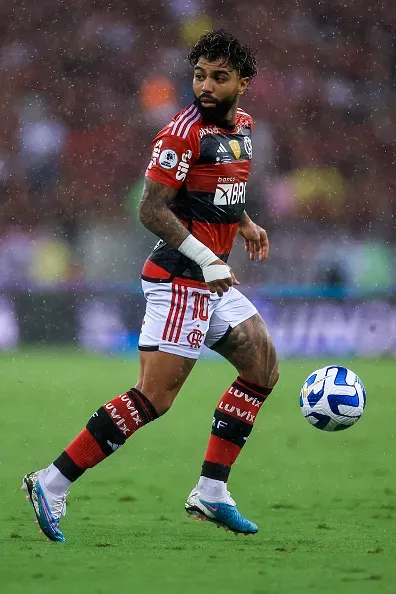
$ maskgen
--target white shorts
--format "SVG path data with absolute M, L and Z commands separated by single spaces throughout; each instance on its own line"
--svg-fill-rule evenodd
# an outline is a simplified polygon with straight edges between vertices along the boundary
M 212 294 L 206 289 L 188 287 L 175 282 L 169 283 L 159 283 L 142 281 L 142 286 L 147 303 L 146 310 L 139 339 L 139 349 L 143 351 L 158 350 L 194 359 L 198 359 L 203 346 L 212 347 L 231 329 L 256 314 L 257 310 L 250 301 L 235 288 L 231 287 L 221 298 L 216 294 Z

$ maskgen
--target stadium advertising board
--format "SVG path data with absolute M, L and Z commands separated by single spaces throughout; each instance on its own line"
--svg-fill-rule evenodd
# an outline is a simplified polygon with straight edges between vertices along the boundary
M 14 348 L 18 343 L 73 344 L 91 350 L 106 352 L 134 352 L 144 310 L 144 298 L 138 293 L 120 296 L 105 294 L 94 295 L 58 293 L 5 296 L 0 299 L 0 349 Z M 254 303 L 266 321 L 280 356 L 286 357 L 333 356 L 374 356 L 385 355 L 396 356 L 396 304 L 385 300 L 368 301 L 354 300 L 297 300 L 253 298 Z

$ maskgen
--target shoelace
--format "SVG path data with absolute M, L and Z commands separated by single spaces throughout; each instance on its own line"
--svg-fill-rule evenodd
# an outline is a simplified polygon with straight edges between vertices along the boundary
M 235 506 L 236 508 L 236 503 L 231 496 L 230 492 L 228 490 L 227 493 L 229 499 L 231 503 L 231 505 Z
M 223 502 L 233 506 L 236 507 L 236 503 L 231 496 L 230 492 L 228 490 L 227 492 L 228 500 Z M 199 495 L 197 496 L 201 496 L 201 493 L 197 490 L 196 493 Z
M 68 493 L 68 491 L 66 494 L 60 497 L 58 497 L 54 498 L 52 503 L 51 510 L 52 515 L 58 522 L 60 518 L 60 517 L 66 515 L 66 500 Z

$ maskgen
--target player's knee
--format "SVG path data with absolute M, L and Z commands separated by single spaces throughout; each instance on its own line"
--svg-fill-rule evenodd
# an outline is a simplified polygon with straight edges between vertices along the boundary
M 277 383 L 279 379 L 280 375 L 279 368 L 279 362 L 275 352 L 275 354 L 274 363 L 271 371 L 269 375 L 269 387 L 274 387 Z
M 160 417 L 170 410 L 177 394 L 176 390 L 170 391 L 160 389 L 156 389 L 155 391 L 146 390 L 142 390 L 142 391 L 146 397 L 151 403 Z
M 266 358 L 267 363 L 265 367 L 265 381 L 267 386 L 271 388 L 275 386 L 279 379 L 279 366 L 278 359 L 275 347 L 272 341 L 268 344 L 268 354 Z
M 160 416 L 164 415 L 165 413 L 169 411 L 172 406 L 174 399 L 169 396 L 170 395 L 166 395 L 162 397 L 157 399 L 154 399 L 155 404 L 154 405 Z

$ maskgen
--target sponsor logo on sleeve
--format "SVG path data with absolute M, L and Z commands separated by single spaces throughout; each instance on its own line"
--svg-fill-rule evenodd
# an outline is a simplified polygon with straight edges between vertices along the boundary
M 192 156 L 192 152 L 191 150 L 187 150 L 184 154 L 183 152 L 181 159 L 179 163 L 178 169 L 175 176 L 178 181 L 185 181 L 190 166 L 190 162 L 189 162 Z
M 161 152 L 161 147 L 163 143 L 163 141 L 162 140 L 158 140 L 155 144 L 153 149 L 152 156 L 150 162 L 148 166 L 148 169 L 150 169 L 156 165 Z

